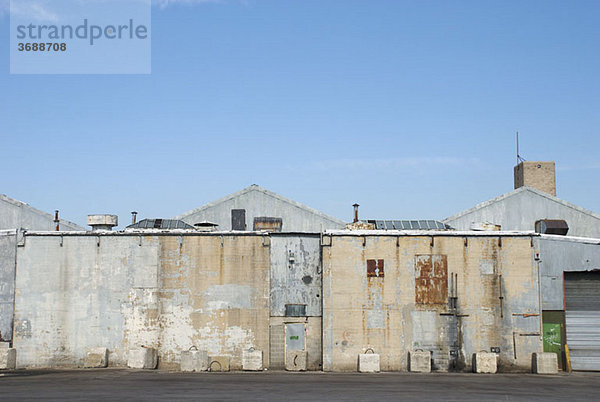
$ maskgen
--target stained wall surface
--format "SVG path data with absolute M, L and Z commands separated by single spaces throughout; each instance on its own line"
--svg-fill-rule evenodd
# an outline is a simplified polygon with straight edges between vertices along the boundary
M 333 234 L 324 237 L 323 258 L 323 367 L 325 371 L 356 371 L 358 354 L 371 349 L 380 355 L 382 371 L 406 371 L 408 366 L 408 351 L 418 349 L 431 351 L 434 371 L 470 370 L 472 353 L 500 348 L 499 363 L 503 370 L 529 370 L 531 362 L 531 353 L 541 351 L 538 283 L 530 237 L 494 236 L 396 236 L 375 232 L 369 236 Z
M 16 254 L 17 230 L 2 230 L 0 233 L 0 341 L 9 341 L 12 339 L 13 323 L 14 296 L 14 289 L 16 269 Z
M 126 366 L 128 349 L 143 345 L 158 348 L 159 366 L 178 367 L 180 352 L 193 346 L 208 351 L 210 356 L 230 356 L 232 369 L 240 368 L 242 351 L 250 347 L 263 350 L 268 362 L 269 298 L 269 247 L 263 236 L 174 235 L 105 233 L 87 235 L 26 235 L 24 245 L 17 248 L 19 269 L 16 284 L 15 333 L 14 342 L 19 351 L 18 367 L 62 367 L 81 366 L 88 347 L 107 347 L 110 352 L 110 365 Z

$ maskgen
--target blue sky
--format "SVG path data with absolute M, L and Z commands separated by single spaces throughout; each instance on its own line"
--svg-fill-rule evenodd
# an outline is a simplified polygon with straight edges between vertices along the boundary
M 515 160 L 515 131 L 520 133 L 522 156 L 528 160 L 556 160 L 558 197 L 600 213 L 600 73 L 600 1 L 402 1 L 276 0 L 168 1 L 152 8 L 152 75 L 9 75 L 9 20 L 5 0 L 0 0 L 0 157 L 3 167 L 0 192 L 49 212 L 60 208 L 63 217 L 84 225 L 88 213 L 116 213 L 126 225 L 131 210 L 138 210 L 141 217 L 171 217 L 254 183 L 345 220 L 351 220 L 353 202 L 361 204 L 361 217 L 385 219 L 440 219 L 511 190 Z

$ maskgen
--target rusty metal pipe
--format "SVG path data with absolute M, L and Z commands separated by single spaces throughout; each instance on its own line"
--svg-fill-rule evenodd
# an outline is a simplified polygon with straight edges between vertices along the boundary
M 55 210 L 55 215 L 54 222 L 56 226 L 55 229 L 56 231 L 60 231 L 60 225 L 59 214 L 59 210 Z
M 359 221 L 358 214 L 358 210 L 359 204 L 355 203 L 354 205 L 353 203 L 354 211 L 354 218 L 353 223 L 357 223 Z

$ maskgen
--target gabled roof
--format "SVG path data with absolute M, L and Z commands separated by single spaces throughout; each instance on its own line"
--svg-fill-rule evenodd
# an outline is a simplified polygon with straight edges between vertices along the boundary
M 283 202 L 312 213 L 324 219 L 326 219 L 341 225 L 346 224 L 343 221 L 312 208 L 265 189 L 255 184 L 252 185 L 237 192 L 233 193 L 215 201 L 211 202 L 200 207 L 189 211 L 174 217 L 174 219 L 182 219 L 190 215 L 198 213 L 245 194 L 252 192 L 259 192 Z
M 18 207 L 21 208 L 25 208 L 36 214 L 46 218 L 52 221 L 54 220 L 54 216 L 50 214 L 35 208 L 28 204 L 18 200 L 11 198 L 4 194 L 0 194 L 0 200 Z M 60 218 L 59 220 L 61 224 L 66 224 L 73 227 L 73 228 L 81 230 L 85 230 L 84 228 L 77 224 L 67 220 Z
M 529 192 L 574 210 L 600 220 L 600 215 L 591 211 L 578 206 L 563 200 L 545 192 L 536 189 L 531 187 L 524 186 L 509 192 L 487 201 L 481 203 L 471 208 L 458 213 L 442 220 L 445 223 L 459 218 L 484 208 L 488 206 L 499 202 L 511 197 L 515 197 L 524 192 Z

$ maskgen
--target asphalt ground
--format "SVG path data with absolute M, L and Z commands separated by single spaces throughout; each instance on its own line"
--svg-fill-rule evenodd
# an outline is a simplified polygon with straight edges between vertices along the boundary
M 430 374 L 396 373 L 361 374 L 357 373 L 302 373 L 272 372 L 190 373 L 120 369 L 93 369 L 89 370 L 21 370 L 0 372 L 0 401 L 27 400 L 141 400 L 252 400 L 307 401 L 361 400 L 368 401 L 397 400 L 490 401 L 600 400 L 600 373 L 578 373 L 553 375 L 513 374 L 498 374 L 434 373 Z

